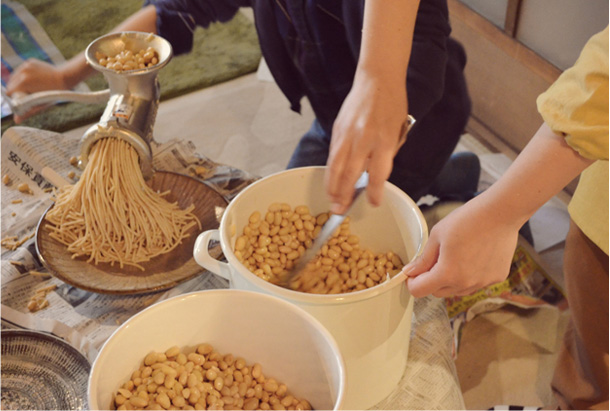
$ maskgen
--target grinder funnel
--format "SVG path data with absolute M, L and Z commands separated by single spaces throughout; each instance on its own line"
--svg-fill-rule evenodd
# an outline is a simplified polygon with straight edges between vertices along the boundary
M 98 123 L 90 127 L 81 138 L 80 147 L 80 166 L 85 167 L 91 147 L 101 138 L 114 137 L 125 140 L 135 148 L 139 155 L 142 172 L 145 178 L 152 176 L 152 155 L 150 144 L 160 96 L 160 89 L 157 76 L 159 70 L 171 60 L 173 54 L 171 46 L 168 41 L 154 34 L 139 32 L 119 32 L 105 35 L 90 43 L 85 52 L 87 63 L 103 74 L 109 85 L 110 95 L 107 106 Z M 99 55 L 114 56 L 128 49 L 134 54 L 150 47 L 155 50 L 159 62 L 152 66 L 124 71 L 118 71 L 101 65 L 98 60 Z

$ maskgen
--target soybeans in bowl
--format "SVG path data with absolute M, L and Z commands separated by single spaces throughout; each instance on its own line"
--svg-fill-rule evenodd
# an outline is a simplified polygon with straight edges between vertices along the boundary
M 312 316 L 300 308 L 279 298 L 256 292 L 230 289 L 214 289 L 183 294 L 157 303 L 135 315 L 119 327 L 104 344 L 93 364 L 89 379 L 88 392 L 89 410 L 122 409 L 222 409 L 237 408 L 282 409 L 338 409 L 343 405 L 346 379 L 343 357 L 332 335 Z
M 293 208 L 288 203 L 272 203 L 263 215 L 258 210 L 251 214 L 241 236 L 236 239 L 234 251 L 236 257 L 245 267 L 259 277 L 274 284 L 280 284 L 283 278 L 291 271 L 307 249 L 311 247 L 330 215 L 326 213 L 312 215 L 308 206 L 300 205 Z M 336 294 L 358 291 L 373 287 L 393 277 L 402 269 L 403 263 L 399 256 L 391 251 L 375 253 L 361 245 L 360 238 L 350 231 L 350 220 L 347 216 L 342 224 L 314 258 L 299 275 L 295 277 L 289 286 L 294 290 L 318 294 Z
M 114 395 L 111 409 L 124 410 L 166 410 L 170 409 L 187 410 L 221 410 L 226 408 L 249 410 L 311 410 L 311 404 L 305 399 L 296 397 L 289 392 L 287 385 L 263 373 L 263 366 L 258 363 L 247 363 L 245 359 L 229 353 L 220 353 L 210 343 L 198 344 L 194 349 L 182 349 L 177 346 L 170 347 L 164 352 L 150 352 L 142 361 L 139 368 L 132 373 L 130 379 L 123 383 Z

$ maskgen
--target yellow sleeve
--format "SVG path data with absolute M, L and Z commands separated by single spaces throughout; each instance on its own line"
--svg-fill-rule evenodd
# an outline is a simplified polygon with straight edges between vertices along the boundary
M 608 160 L 609 106 L 608 66 L 609 62 L 608 45 L 609 32 L 607 27 L 603 31 L 595 35 L 587 42 L 574 66 L 563 72 L 553 85 L 544 93 L 538 97 L 537 102 L 538 109 L 544 120 L 556 134 L 566 136 L 566 142 L 583 157 L 596 160 Z

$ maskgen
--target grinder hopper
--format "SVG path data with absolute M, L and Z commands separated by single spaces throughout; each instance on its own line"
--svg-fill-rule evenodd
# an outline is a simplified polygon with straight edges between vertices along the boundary
M 88 46 L 85 53 L 88 64 L 103 74 L 109 85 L 110 96 L 105 110 L 99 122 L 88 129 L 82 137 L 80 147 L 80 166 L 85 167 L 92 145 L 99 139 L 112 136 L 128 141 L 138 152 L 143 175 L 146 179 L 152 175 L 152 154 L 150 146 L 153 128 L 159 104 L 160 90 L 158 79 L 158 71 L 170 61 L 173 53 L 171 46 L 165 39 L 150 33 L 134 32 L 122 32 L 108 34 L 97 39 Z M 153 66 L 119 72 L 101 65 L 98 61 L 97 55 L 115 56 L 122 51 L 129 50 L 134 53 L 152 46 L 158 57 L 158 63 Z

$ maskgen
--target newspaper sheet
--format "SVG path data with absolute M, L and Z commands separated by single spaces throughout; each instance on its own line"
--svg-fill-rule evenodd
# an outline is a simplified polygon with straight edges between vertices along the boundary
M 141 295 L 109 295 L 92 293 L 71 286 L 53 277 L 32 275 L 31 270 L 46 272 L 37 257 L 34 238 L 26 239 L 34 234 L 40 217 L 51 204 L 51 182 L 42 177 L 42 168 L 50 167 L 66 180 L 70 171 L 76 170 L 69 162 L 70 157 L 78 155 L 79 141 L 61 134 L 23 127 L 13 127 L 3 134 L 1 144 L 1 176 L 9 175 L 10 185 L 1 184 L 1 220 L 2 238 L 13 236 L 27 241 L 11 250 L 3 246 L 1 257 L 2 328 L 27 328 L 51 333 L 64 339 L 82 352 L 92 363 L 104 343 L 117 328 L 129 318 L 150 305 L 170 297 L 193 291 L 228 287 L 227 281 L 202 269 L 201 275 L 166 291 Z M 378 409 L 464 409 L 464 403 L 451 353 L 452 333 L 443 299 L 431 297 L 415 300 L 409 356 L 403 379 L 391 395 L 374 408 Z M 218 164 L 194 152 L 194 144 L 186 141 L 171 141 L 161 145 L 153 144 L 153 162 L 156 169 L 194 174 L 230 200 L 246 186 L 256 180 L 255 176 L 229 166 Z M 40 311 L 30 312 L 27 307 L 28 301 L 36 291 L 53 285 L 58 287 L 47 295 L 49 306 Z M 24 194 L 16 188 L 25 181 L 31 189 L 31 194 Z
M 514 252 L 509 275 L 505 281 L 486 287 L 470 295 L 445 299 L 448 313 L 451 320 L 454 336 L 454 359 L 458 354 L 462 327 L 477 315 L 496 310 L 504 306 L 509 305 L 525 309 L 541 308 L 558 309 L 562 310 L 566 308 L 565 294 L 560 285 L 555 282 L 536 258 L 536 253 L 533 247 L 529 245 L 525 239 L 521 237 Z

